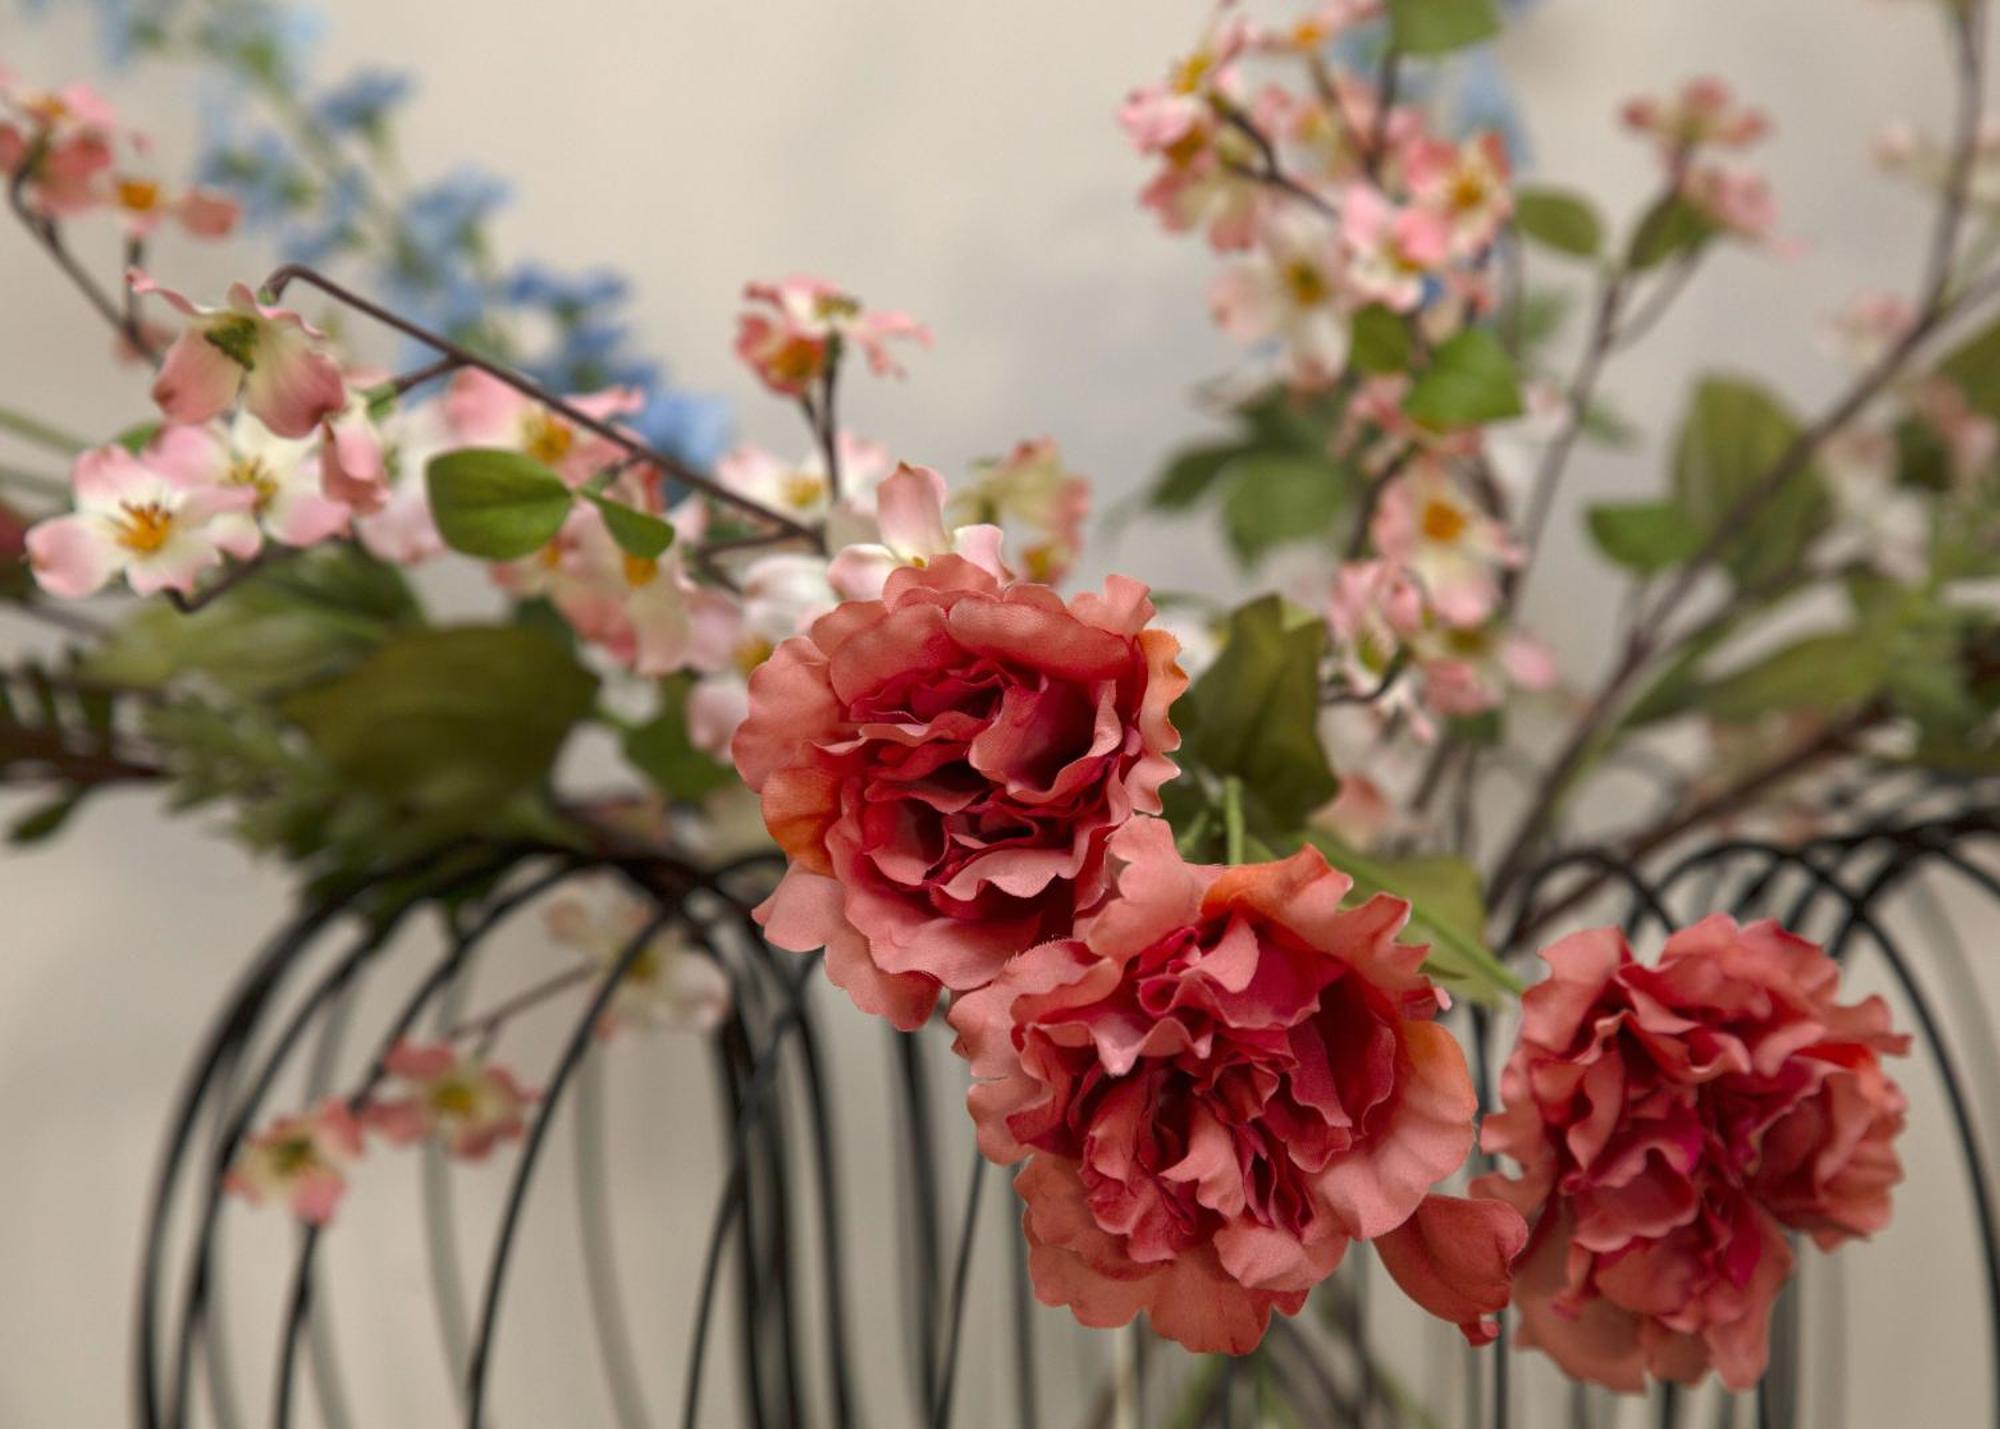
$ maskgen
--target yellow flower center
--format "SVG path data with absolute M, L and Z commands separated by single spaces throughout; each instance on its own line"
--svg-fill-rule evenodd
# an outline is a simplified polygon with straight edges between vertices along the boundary
M 1201 87 L 1212 67 L 1212 57 L 1208 51 L 1200 50 L 1190 55 L 1175 68 L 1171 78 L 1171 86 L 1176 93 L 1191 94 Z
M 150 213 L 159 206 L 161 195 L 160 185 L 152 180 L 125 178 L 117 181 L 116 186 L 117 200 L 121 207 L 130 212 L 140 214 Z
M 625 975 L 627 981 L 642 987 L 651 987 L 659 980 L 662 970 L 662 961 L 655 950 L 648 946 L 631 962 Z
M 815 315 L 822 320 L 837 320 L 853 318 L 861 312 L 861 303 L 845 293 L 831 293 L 819 296 L 815 301 L 814 308 Z
M 536 460 L 551 466 L 559 464 L 569 455 L 575 440 L 574 430 L 542 408 L 535 408 L 522 419 L 522 442 L 524 452 Z
M 1304 259 L 1295 259 L 1283 269 L 1284 283 L 1294 303 L 1301 308 L 1317 306 L 1325 301 L 1329 295 L 1329 289 L 1323 274 L 1314 264 Z
M 1164 148 L 1163 153 L 1167 160 L 1176 167 L 1187 167 L 1207 148 L 1208 134 L 1202 125 L 1191 125 L 1182 135 Z
M 267 508 L 278 492 L 279 486 L 275 475 L 260 457 L 247 457 L 234 461 L 225 476 L 225 483 L 233 486 L 248 487 L 256 493 L 256 510 L 261 513 Z
M 1460 167 L 1455 174 L 1449 190 L 1448 201 L 1454 211 L 1461 214 L 1474 212 L 1484 207 L 1490 199 L 1492 188 L 1483 172 L 1475 167 Z
M 785 502 L 796 510 L 809 510 L 819 502 L 826 490 L 826 482 L 821 478 L 809 473 L 797 472 L 786 475 L 781 484 L 781 494 Z
M 774 645 L 764 638 L 753 636 L 738 645 L 734 654 L 734 664 L 746 677 L 774 653 Z
M 1466 514 L 1454 504 L 1441 500 L 1431 500 L 1424 505 L 1420 522 L 1421 529 L 1426 539 L 1439 544 L 1448 544 L 1457 540 L 1465 531 L 1470 523 Z
M 301 1175 L 317 1166 L 319 1159 L 314 1142 L 309 1135 L 301 1133 L 274 1144 L 269 1150 L 273 1167 L 281 1177 L 290 1178 Z
M 657 560 L 624 553 L 622 557 L 623 572 L 628 585 L 636 588 L 650 583 L 659 574 L 659 564 Z
M 117 542 L 128 550 L 142 554 L 154 554 L 166 543 L 173 531 L 174 521 L 173 513 L 157 502 L 141 503 L 121 503 L 119 516 L 115 518 Z
M 460 1119 L 470 1119 L 477 1111 L 477 1096 L 471 1085 L 462 1079 L 452 1078 L 440 1082 L 429 1092 L 429 1102 L 434 1111 L 442 1116 Z
M 1023 561 L 1028 578 L 1032 581 L 1045 584 L 1049 582 L 1057 564 L 1057 551 L 1053 544 L 1043 543 L 1029 548 L 1023 552 Z

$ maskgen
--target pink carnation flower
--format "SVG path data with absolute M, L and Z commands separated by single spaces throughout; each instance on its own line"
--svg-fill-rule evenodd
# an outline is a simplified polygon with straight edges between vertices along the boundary
M 978 1082 L 968 1097 L 984 1153 L 1000 1163 L 1026 1162 L 1017 1178 L 1037 1295 L 1096 1327 L 1122 1326 L 1143 1310 L 1156 1330 L 1197 1352 L 1247 1353 L 1262 1339 L 1272 1310 L 1294 1314 L 1356 1239 L 1375 1241 L 1392 1276 L 1418 1303 L 1482 1344 L 1498 1331 L 1489 1319 L 1508 1299 L 1508 1264 L 1527 1238 L 1524 1222 L 1506 1203 L 1434 1197 L 1430 1188 L 1458 1168 L 1472 1145 L 1476 1097 L 1458 1043 L 1432 1019 L 1447 999 L 1419 969 L 1427 949 L 1395 942 L 1409 905 L 1383 895 L 1343 911 L 1352 884 L 1311 847 L 1281 862 L 1223 869 L 1184 864 L 1163 821 L 1136 819 L 1111 840 L 1121 866 L 1115 896 L 1067 936 L 1018 954 L 986 988 L 957 997 L 949 1016 Z
M 1907 1049 L 1879 998 L 1838 1004 L 1838 969 L 1820 948 L 1767 921 L 1741 927 L 1720 913 L 1671 936 L 1656 967 L 1639 964 L 1616 929 L 1594 929 L 1567 937 L 1543 952 L 1552 975 L 1524 995 L 1521 1038 L 1501 1080 L 1507 1109 L 1485 1121 L 1482 1145 L 1519 1163 L 1520 1174 L 1484 1176 L 1474 1189 L 1504 1197 L 1535 1220 L 1516 1284 L 1524 1345 L 1542 1348 L 1572 1376 L 1636 1393 L 1649 1375 L 1692 1384 L 1712 1368 L 1731 1389 L 1748 1389 L 1766 1367 L 1770 1310 L 1793 1265 L 1785 1228 L 1806 1232 L 1824 1249 L 1885 1227 L 1901 1168 L 1893 1143 L 1903 1126 L 1905 1100 L 1879 1060 Z
M 1132 814 L 1159 812 L 1159 786 L 1176 772 L 1168 753 L 1179 744 L 1167 709 L 1185 686 L 1172 636 L 1148 626 L 1154 612 L 1143 585 L 1120 577 L 1067 603 L 1043 586 L 1004 583 L 965 559 L 949 555 L 892 572 L 880 600 L 848 601 L 778 648 L 750 679 L 750 714 L 734 738 L 733 757 L 747 784 L 761 795 L 766 826 L 791 860 L 784 881 L 757 913 L 774 943 L 799 951 L 826 947 L 828 974 L 862 1008 L 909 1030 L 926 1021 L 942 990 L 982 986 L 1017 950 L 1065 931 L 1106 890 L 1105 842 Z

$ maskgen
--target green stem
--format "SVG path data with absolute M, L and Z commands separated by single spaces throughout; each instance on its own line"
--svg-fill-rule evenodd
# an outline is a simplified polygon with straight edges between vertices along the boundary
M 0 431 L 66 456 L 74 456 L 88 449 L 91 443 L 28 415 L 5 407 L 0 407 Z
M 1222 793 L 1225 834 L 1225 860 L 1232 866 L 1245 863 L 1245 834 L 1241 780 L 1235 776 L 1227 776 L 1223 782 Z

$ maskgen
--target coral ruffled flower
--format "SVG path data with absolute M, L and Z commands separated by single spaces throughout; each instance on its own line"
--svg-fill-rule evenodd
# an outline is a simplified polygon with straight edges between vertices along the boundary
M 1106 841 L 1134 813 L 1158 813 L 1160 786 L 1177 771 L 1168 754 L 1179 744 L 1167 710 L 1186 685 L 1172 635 L 1148 625 L 1154 612 L 1144 587 L 1121 576 L 1067 603 L 1044 586 L 1004 583 L 963 558 L 949 555 L 892 572 L 880 599 L 845 603 L 778 648 L 751 676 L 749 716 L 732 741 L 735 763 L 760 796 L 767 828 L 791 860 L 785 880 L 758 913 L 774 943 L 801 951 L 826 947 L 828 975 L 863 1009 L 911 1030 L 925 1022 L 943 989 L 982 986 L 1018 950 L 1063 933 L 1106 891 Z
M 308 437 L 320 423 L 342 412 L 349 402 L 346 387 L 337 364 L 321 348 L 321 334 L 293 311 L 261 304 L 245 283 L 232 284 L 225 308 L 202 308 L 136 270 L 127 276 L 134 293 L 158 295 L 189 321 L 168 351 L 151 395 L 170 421 L 197 425 L 218 416 L 241 396 L 244 407 L 279 437 Z
M 1144 1310 L 1156 1330 L 1199 1352 L 1248 1353 L 1262 1338 L 1273 1310 L 1294 1314 L 1355 1240 L 1375 1240 L 1393 1277 L 1421 1305 L 1482 1344 L 1498 1331 L 1489 1318 L 1507 1303 L 1508 1268 L 1528 1231 L 1508 1204 L 1431 1195 L 1431 1187 L 1457 1170 L 1471 1147 L 1476 1099 L 1462 1051 L 1433 1017 L 1447 999 L 1419 969 L 1427 949 L 1396 942 L 1409 905 L 1384 895 L 1343 910 L 1352 883 L 1311 847 L 1281 862 L 1224 869 L 1184 864 L 1164 822 L 1141 818 L 1111 840 L 1120 868 L 1115 896 L 1067 937 L 1020 953 L 988 987 L 956 998 L 950 1016 L 978 1082 L 968 1097 L 983 1151 L 996 1162 L 1027 1162 L 1017 1176 L 1037 1295 L 1096 1327 L 1122 1325 Z
M 435 1136 L 452 1156 L 467 1160 L 482 1160 L 502 1141 L 521 1138 L 534 1094 L 524 1089 L 507 1069 L 444 1043 L 425 1045 L 404 1040 L 394 1045 L 384 1062 L 384 1069 L 401 1084 L 406 1096 L 371 1101 L 364 1114 L 368 1127 L 398 1145 L 410 1145 Z
M 331 1097 L 307 1114 L 281 1118 L 249 1140 L 223 1182 L 225 1190 L 255 1204 L 282 1201 L 305 1223 L 323 1226 L 330 1221 L 346 1189 L 345 1168 L 363 1153 L 362 1129 L 343 1100 Z
M 1483 1147 L 1518 1162 L 1520 1175 L 1483 1177 L 1476 1189 L 1506 1198 L 1536 1221 L 1516 1279 L 1524 1345 L 1542 1348 L 1570 1375 L 1627 1391 L 1643 1390 L 1648 1375 L 1692 1384 L 1713 1368 L 1727 1387 L 1746 1390 L 1765 1369 L 1771 1307 L 1793 1264 L 1784 1229 L 1806 1232 L 1823 1250 L 1885 1227 L 1901 1168 L 1893 1143 L 1903 1124 L 1905 1100 L 1879 1059 L 1908 1049 L 1879 998 L 1838 1004 L 1838 969 L 1820 948 L 1767 921 L 1743 926 L 1716 914 L 1671 936 L 1656 967 L 1640 964 L 1613 928 L 1578 932 L 1544 951 L 1552 975 L 1524 995 L 1522 1036 L 1501 1080 L 1507 1107 L 1484 1124 Z

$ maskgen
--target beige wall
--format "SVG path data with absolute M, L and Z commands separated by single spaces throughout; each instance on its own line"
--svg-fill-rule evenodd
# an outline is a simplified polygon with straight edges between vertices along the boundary
M 605 261 L 637 278 L 641 329 L 687 381 L 736 396 L 749 435 L 794 445 L 791 415 L 759 399 L 727 353 L 737 287 L 747 277 L 811 268 L 928 319 L 939 339 L 906 385 L 854 383 L 851 421 L 907 458 L 950 468 L 1042 430 L 1061 438 L 1111 506 L 1196 425 L 1184 399 L 1223 359 L 1204 314 L 1205 254 L 1159 235 L 1132 200 L 1141 173 L 1109 119 L 1117 99 L 1188 38 L 1203 8 L 1189 0 L 1020 0 L 1003 6 L 882 0 L 771 0 L 735 5 L 340 0 L 327 46 L 333 56 L 409 65 L 423 81 L 405 130 L 416 174 L 471 159 L 515 177 L 519 196 L 500 228 L 508 250 L 576 263 Z M 134 796 L 100 801 L 52 848 L 0 863 L 0 1425 L 108 1425 L 123 1411 L 124 1341 L 137 1221 L 164 1107 L 190 1044 L 248 949 L 284 906 L 284 879 Z M 1627 412 L 1655 423 L 1671 414 L 1682 375 L 1704 362 L 1775 370 L 1803 398 L 1827 392 L 1839 373 L 1817 350 L 1815 319 L 1854 287 L 1909 282 L 1922 241 L 1919 210 L 1863 168 L 1866 139 L 1890 115 L 1940 117 L 1945 69 L 1928 7 L 1842 0 L 1551 0 L 1509 43 L 1546 171 L 1635 202 L 1645 177 L 1608 120 L 1623 93 L 1715 68 L 1772 105 L 1781 126 L 1772 153 L 1789 230 L 1813 241 L 1796 262 L 1728 255 L 1612 386 Z M 1849 1255 L 1852 1422 L 1973 1423 L 1985 1376 L 1964 1198 L 1942 1147 L 1936 1089 L 1913 1072 L 1922 1168 L 1889 1235 Z M 705 1064 L 686 1048 L 653 1047 L 625 1058 L 617 1126 L 634 1148 L 616 1178 L 635 1295 L 686 1286 L 707 1201 L 671 1173 L 713 1144 Z M 341 1330 L 361 1364 L 362 1423 L 436 1423 L 443 1411 L 417 1250 L 394 1169 L 373 1174 L 343 1230 Z M 0 402 L 110 431 L 140 410 L 139 382 L 109 372 L 104 338 L 18 235 L 0 230 Z M 508 1424 L 595 1422 L 596 1409 L 565 1413 L 581 1347 L 566 1191 L 557 1191 L 526 1247 L 500 1402 L 525 1405 Z M 1603 655 L 1602 581 L 1562 514 L 1529 610 L 1580 677 Z M 1205 532 L 1140 526 L 1093 558 L 1169 585 L 1226 588 L 1230 578 Z M 29 24 L 0 8 L 0 52 L 13 67 L 50 80 L 91 68 L 93 51 L 79 23 Z M 840 1017 L 843 1065 L 856 1065 L 843 1120 L 859 1157 L 878 1154 L 884 1098 L 872 1031 Z M 192 120 L 178 77 L 156 71 L 114 89 L 172 152 L 191 143 Z M 1655 450 L 1579 462 L 1571 497 L 1645 491 L 1658 457 Z M 666 1402 L 683 1333 L 672 1312 L 644 1317 L 649 1382 Z M 977 1355 L 963 1385 L 970 1425 L 1004 1397 L 1005 1364 Z M 891 1217 L 875 1215 L 861 1247 L 875 1278 L 863 1308 L 887 1304 Z M 200 289 L 225 276 L 214 255 L 166 251 L 158 267 Z M 270 1335 L 248 1293 L 232 1309 L 254 1367 Z M 283 1243 L 268 1221 L 248 1224 L 241 1247 Z M 470 1202 L 484 1205 L 497 1178 L 471 1176 Z M 31 637 L 6 624 L 0 650 L 30 649 Z M 870 1378 L 880 1404 L 895 1382 L 877 1365 Z

